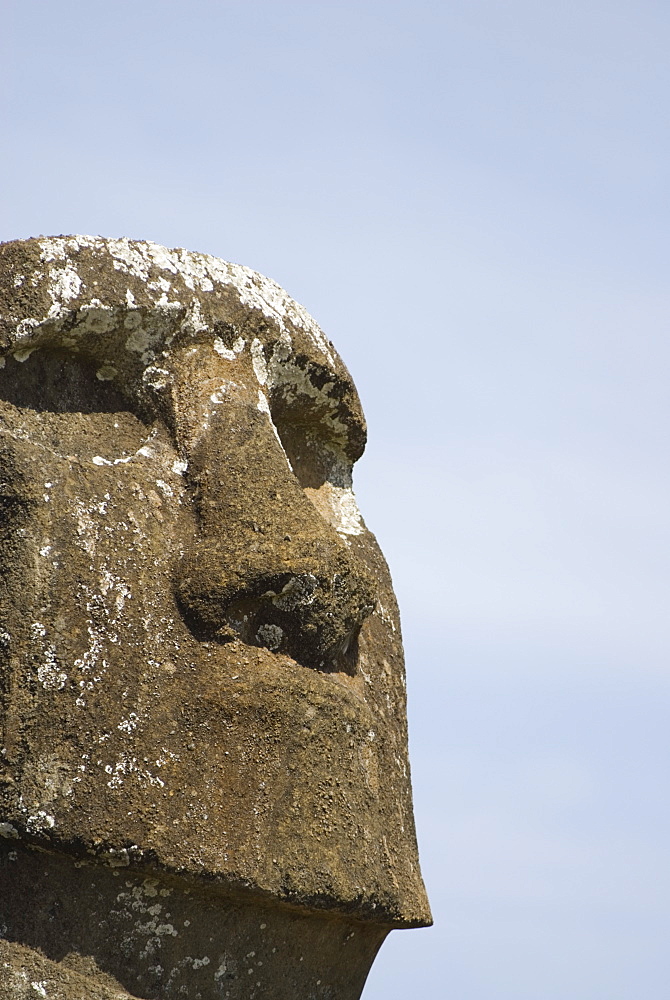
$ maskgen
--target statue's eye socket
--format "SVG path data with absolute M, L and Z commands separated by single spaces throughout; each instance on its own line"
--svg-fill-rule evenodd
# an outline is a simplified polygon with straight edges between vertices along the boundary
M 67 462 L 77 458 L 87 464 L 100 457 L 100 465 L 125 462 L 145 444 L 155 425 L 152 415 L 145 413 L 131 397 L 123 396 L 113 381 L 96 378 L 96 365 L 69 352 L 41 347 L 22 362 L 9 355 L 0 371 L 0 423 L 5 409 L 10 423 L 22 427 L 35 446 Z

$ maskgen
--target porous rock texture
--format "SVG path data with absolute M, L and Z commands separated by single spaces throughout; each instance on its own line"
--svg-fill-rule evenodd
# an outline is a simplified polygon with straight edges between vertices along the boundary
M 380 942 L 391 928 L 427 925 L 430 915 L 417 860 L 407 756 L 403 659 L 397 609 L 386 564 L 354 501 L 350 473 L 365 444 L 365 425 L 355 388 L 343 363 L 311 317 L 274 283 L 250 270 L 205 255 L 122 239 L 55 237 L 0 244 L 0 844 L 0 1000 L 131 996 L 157 1000 L 357 998 Z

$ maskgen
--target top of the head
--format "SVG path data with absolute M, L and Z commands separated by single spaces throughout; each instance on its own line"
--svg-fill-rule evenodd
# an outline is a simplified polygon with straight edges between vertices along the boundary
M 356 461 L 365 446 L 365 424 L 356 391 L 346 367 L 313 318 L 276 283 L 251 269 L 204 254 L 164 247 L 152 242 L 75 235 L 37 238 L 0 244 L 0 358 L 10 355 L 21 362 L 39 348 L 72 352 L 96 365 L 98 379 L 112 381 L 123 394 L 142 395 L 156 382 L 150 373 L 186 344 L 208 342 L 224 358 L 248 348 L 254 356 L 254 368 L 260 383 L 269 396 L 289 398 L 318 393 L 319 406 L 337 434 L 348 461 Z

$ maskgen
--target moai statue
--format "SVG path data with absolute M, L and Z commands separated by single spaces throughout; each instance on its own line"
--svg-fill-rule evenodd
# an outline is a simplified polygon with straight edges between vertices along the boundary
M 386 565 L 355 504 L 350 473 L 365 444 L 365 423 L 350 375 L 314 320 L 275 284 L 252 271 L 208 256 L 127 240 L 59 236 L 0 245 L 0 741 L 0 1000 L 109 1000 L 130 996 L 153 1000 L 352 1000 L 359 997 L 370 965 L 388 930 L 431 923 L 417 858 L 407 757 L 403 662 L 398 614 Z

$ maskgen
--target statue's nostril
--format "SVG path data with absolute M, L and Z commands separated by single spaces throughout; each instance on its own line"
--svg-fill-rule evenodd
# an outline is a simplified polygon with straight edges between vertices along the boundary
M 194 572 L 184 574 L 178 589 L 185 619 L 197 636 L 224 642 L 235 640 L 287 655 L 305 666 L 327 671 L 340 670 L 352 673 L 356 665 L 358 635 L 363 622 L 373 610 L 374 602 L 369 581 L 350 571 L 333 573 L 299 572 L 270 576 L 262 574 L 246 579 L 242 588 L 238 584 L 207 586 L 207 579 Z M 196 582 L 206 586 L 197 588 Z

